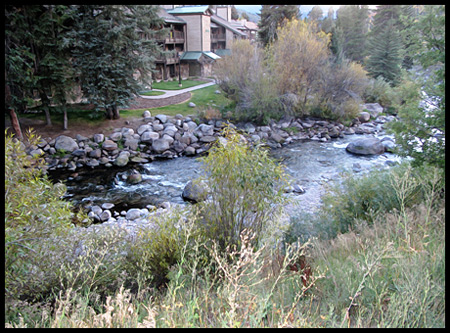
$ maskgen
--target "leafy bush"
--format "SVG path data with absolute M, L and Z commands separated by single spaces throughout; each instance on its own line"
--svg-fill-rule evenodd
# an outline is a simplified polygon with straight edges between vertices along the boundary
M 150 226 L 144 228 L 140 228 L 133 243 L 129 246 L 127 258 L 127 271 L 135 280 L 141 286 L 151 282 L 156 285 L 160 285 L 168 281 L 168 275 L 170 268 L 178 262 L 181 258 L 181 252 L 186 242 L 185 229 L 193 219 L 193 217 L 183 216 L 182 211 L 174 209 L 171 212 L 162 216 L 153 216 L 150 222 Z
M 29 285 L 25 282 L 33 275 L 41 255 L 39 248 L 41 243 L 51 236 L 63 233 L 72 227 L 72 220 L 83 218 L 81 214 L 77 216 L 71 211 L 71 205 L 59 198 L 65 193 L 65 186 L 60 183 L 54 185 L 43 172 L 42 168 L 44 161 L 37 156 L 31 157 L 26 154 L 24 144 L 5 133 L 5 284 L 7 296 L 18 297 L 23 293 L 30 292 Z M 30 132 L 28 136 L 29 145 L 37 145 L 39 138 Z
M 278 39 L 263 51 L 246 40 L 235 41 L 232 45 L 232 54 L 217 62 L 215 72 L 220 87 L 230 99 L 236 102 L 236 109 L 233 116 L 239 121 L 254 121 L 260 123 L 266 123 L 271 119 L 279 119 L 285 115 L 301 117 L 312 113 L 316 116 L 337 119 L 353 118 L 357 113 L 357 105 L 367 83 L 366 73 L 361 65 L 347 61 L 337 64 L 329 52 L 329 36 L 322 32 L 318 33 L 314 24 L 293 19 L 278 30 Z
M 202 204 L 202 213 L 204 221 L 202 227 L 207 238 L 217 241 L 220 247 L 224 250 L 226 246 L 239 243 L 239 237 L 242 230 L 246 228 L 252 230 L 256 235 L 255 241 L 262 240 L 264 235 L 271 235 L 269 222 L 276 222 L 285 199 L 283 195 L 283 188 L 287 181 L 283 168 L 270 158 L 267 151 L 261 147 L 250 148 L 246 143 L 240 140 L 245 140 L 231 129 L 225 129 L 226 142 L 220 142 L 210 149 L 208 156 L 203 159 L 206 180 L 211 192 L 211 201 Z
M 234 40 L 231 46 L 232 54 L 216 62 L 214 69 L 219 87 L 223 90 L 227 98 L 235 102 L 235 108 L 232 113 L 232 117 L 239 121 L 254 121 L 258 123 L 267 123 L 268 119 L 275 116 L 280 108 L 278 100 L 278 94 L 271 82 L 273 78 L 265 73 L 266 70 L 263 59 L 263 52 L 256 45 L 252 45 L 249 40 Z
M 397 93 L 396 94 L 396 89 L 391 86 L 386 80 L 384 80 L 382 76 L 379 76 L 375 79 L 371 78 L 365 90 L 363 95 L 363 99 L 368 103 L 378 103 L 385 108 L 391 108 L 395 104 L 399 97 Z

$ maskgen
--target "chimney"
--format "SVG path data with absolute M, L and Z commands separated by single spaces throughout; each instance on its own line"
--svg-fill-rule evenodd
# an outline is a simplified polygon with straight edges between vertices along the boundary
M 227 21 L 231 21 L 231 6 L 225 5 L 226 6 L 221 6 L 217 5 L 216 10 L 216 15 L 226 20 Z

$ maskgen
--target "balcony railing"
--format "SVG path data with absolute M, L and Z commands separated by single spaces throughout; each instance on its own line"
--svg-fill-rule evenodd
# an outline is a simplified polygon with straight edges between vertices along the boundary
M 211 34 L 211 41 L 214 42 L 218 41 L 222 41 L 226 40 L 226 34 L 224 33 L 220 33 L 222 34 Z

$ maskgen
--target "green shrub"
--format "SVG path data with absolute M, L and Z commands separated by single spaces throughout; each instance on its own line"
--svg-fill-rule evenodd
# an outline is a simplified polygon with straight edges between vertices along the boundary
M 256 233 L 256 241 L 263 239 L 265 235 L 271 235 L 273 230 L 269 230 L 272 226 L 269 222 L 276 223 L 282 206 L 286 199 L 283 195 L 283 189 L 287 183 L 287 179 L 282 167 L 269 157 L 268 151 L 259 146 L 250 148 L 242 137 L 228 127 L 225 131 L 226 142 L 219 142 L 210 149 L 208 156 L 203 159 L 206 181 L 210 189 L 211 200 L 201 204 L 204 221 L 202 225 L 207 238 L 217 241 L 223 250 L 227 245 L 239 244 L 239 235 L 245 227 Z
M 65 186 L 60 183 L 54 185 L 43 172 L 41 167 L 44 165 L 44 161 L 36 156 L 32 158 L 26 154 L 24 144 L 5 133 L 5 279 L 6 295 L 15 298 L 32 290 L 26 282 L 30 276 L 32 276 L 41 256 L 39 249 L 41 243 L 51 236 L 63 233 L 72 227 L 72 221 L 83 217 L 72 212 L 70 203 L 60 199 L 65 191 Z M 40 139 L 30 132 L 27 137 L 30 144 L 36 145 Z
M 396 89 L 391 86 L 386 80 L 384 80 L 382 76 L 379 76 L 375 79 L 371 78 L 364 92 L 363 97 L 366 103 L 378 103 L 385 108 L 391 108 L 395 104 L 399 97 L 397 93 L 396 94 Z
M 141 285 L 147 284 L 151 282 L 158 286 L 168 281 L 168 275 L 170 268 L 178 262 L 181 258 L 181 253 L 186 241 L 184 229 L 193 218 L 184 216 L 182 211 L 173 209 L 171 212 L 162 216 L 155 216 L 151 218 L 150 225 L 144 228 L 140 228 L 135 239 L 129 248 L 127 258 L 128 273 Z
M 308 236 L 319 236 L 323 238 L 333 238 L 339 233 L 343 233 L 353 229 L 357 221 L 365 221 L 370 224 L 378 215 L 396 210 L 400 212 L 421 202 L 426 199 L 430 188 L 434 188 L 433 193 L 444 196 L 445 179 L 436 168 L 419 168 L 413 169 L 407 161 L 388 170 L 378 170 L 364 176 L 347 174 L 341 183 L 329 186 L 327 192 L 322 198 L 323 206 L 317 213 L 291 217 L 291 225 L 289 231 L 285 236 L 286 239 L 294 240 L 298 238 L 303 239 Z

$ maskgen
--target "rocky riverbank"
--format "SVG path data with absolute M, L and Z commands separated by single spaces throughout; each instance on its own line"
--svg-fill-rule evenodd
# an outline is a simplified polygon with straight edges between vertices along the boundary
M 191 117 L 158 115 L 152 116 L 149 111 L 145 111 L 142 117 L 142 124 L 136 128 L 123 127 L 115 129 L 110 135 L 96 134 L 89 138 L 78 135 L 74 138 L 62 135 L 55 138 L 42 139 L 38 145 L 26 148 L 30 155 L 40 154 L 45 160 L 48 170 L 66 169 L 72 171 L 75 178 L 78 169 L 102 167 L 123 167 L 135 164 L 147 163 L 159 158 L 175 158 L 181 156 L 195 156 L 206 152 L 217 139 L 221 137 L 223 128 L 227 125 L 236 128 L 252 143 L 265 142 L 270 148 L 277 148 L 301 140 L 314 140 L 324 142 L 347 135 L 362 134 L 376 134 L 383 131 L 383 124 L 396 118 L 392 116 L 379 116 L 383 109 L 377 104 L 367 104 L 362 106 L 363 111 L 348 127 L 336 122 L 309 118 L 302 119 L 287 117 L 277 122 L 272 121 L 266 126 L 256 126 L 250 123 L 230 124 L 222 120 L 211 120 L 206 123 L 196 123 Z M 114 211 L 110 203 L 103 205 L 90 207 L 89 217 L 96 223 L 121 223 L 130 224 L 143 223 L 151 213 L 169 207 L 169 202 L 159 207 L 134 208 L 127 211 Z M 346 149 L 353 154 L 380 154 L 393 148 L 393 141 L 365 137 Z M 141 182 L 139 175 L 129 174 L 131 184 Z

